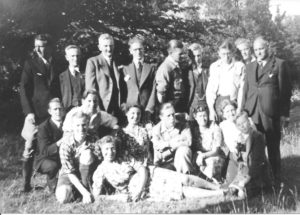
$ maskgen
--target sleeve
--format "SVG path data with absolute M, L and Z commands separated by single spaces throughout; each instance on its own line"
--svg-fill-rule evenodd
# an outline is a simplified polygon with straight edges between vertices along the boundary
M 160 124 L 156 125 L 153 129 L 152 137 L 153 149 L 157 151 L 159 151 L 159 150 L 164 148 L 169 147 L 169 143 L 163 140 L 160 132 Z
M 20 95 L 22 108 L 25 115 L 26 115 L 30 113 L 34 113 L 32 104 L 31 99 L 33 95 L 33 77 L 31 73 L 31 68 L 30 64 L 26 60 L 24 67 L 21 78 L 20 87 Z
M 63 172 L 67 174 L 74 173 L 76 169 L 75 168 L 73 161 L 74 156 L 75 158 L 75 153 L 73 153 L 73 151 L 70 145 L 65 142 L 63 142 L 61 145 L 59 152 L 60 156 L 61 164 L 62 165 L 61 168 Z M 67 141 L 68 138 L 67 137 L 64 141 Z
M 217 97 L 218 85 L 218 71 L 216 69 L 214 64 L 213 63 L 210 67 L 209 72 L 210 70 L 210 76 L 209 74 L 208 81 L 206 91 L 206 97 L 208 106 L 211 110 L 214 107 L 215 101 Z
M 156 75 L 156 71 L 155 73 L 156 67 L 154 66 L 152 67 L 153 73 L 153 81 L 151 94 L 150 96 L 146 107 L 145 110 L 153 114 L 154 113 L 156 98 L 156 81 L 155 79 Z
M 169 73 L 166 67 L 165 65 L 164 67 L 164 62 L 159 68 L 157 71 L 155 79 L 156 83 L 157 97 L 159 98 L 163 98 L 158 102 L 162 103 L 164 102 L 166 94 L 170 80 Z
M 54 142 L 51 136 L 45 127 L 46 126 L 39 126 L 37 136 L 38 146 L 40 153 L 44 154 L 47 156 L 52 155 L 58 153 L 58 147 L 56 143 L 57 142 Z
M 88 59 L 86 66 L 85 75 L 85 86 L 86 90 L 96 90 L 96 70 L 95 65 L 91 59 Z
M 93 187 L 92 185 L 93 193 L 94 197 L 99 196 L 101 193 L 103 187 L 103 183 L 105 179 L 101 166 L 100 164 L 94 173 L 93 176 Z
M 104 111 L 100 111 L 98 114 L 97 118 L 95 119 L 100 120 L 100 126 L 108 127 L 110 128 L 114 128 L 118 123 L 118 119 L 110 114 Z
M 243 63 L 239 69 L 240 71 L 239 83 L 239 87 L 238 91 L 237 100 L 238 109 L 242 110 L 243 104 L 243 95 L 244 91 L 245 75 L 245 66 Z
M 222 136 L 222 132 L 219 126 L 215 125 L 214 124 L 212 128 L 213 130 L 213 145 L 212 143 L 213 149 L 214 149 L 218 148 L 222 146 L 223 137 Z
M 283 116 L 287 117 L 289 116 L 290 104 L 291 91 L 292 87 L 290 73 L 291 75 L 291 72 L 289 66 L 286 61 L 283 61 L 281 65 L 280 63 L 279 73 L 279 77 L 280 103 L 280 115 Z
M 244 83 L 241 89 L 242 91 L 241 107 L 241 110 L 245 109 L 245 104 L 247 97 L 248 93 L 249 85 L 247 77 L 247 73 L 245 72 L 248 70 L 248 66 L 247 68 L 246 66 L 244 76 L 244 80 L 243 84 Z
M 189 146 L 189 148 L 192 144 L 192 137 L 190 127 L 187 125 L 185 125 L 185 126 L 180 134 L 180 138 L 181 142 L 180 140 L 181 144 L 179 145 L 185 146 Z

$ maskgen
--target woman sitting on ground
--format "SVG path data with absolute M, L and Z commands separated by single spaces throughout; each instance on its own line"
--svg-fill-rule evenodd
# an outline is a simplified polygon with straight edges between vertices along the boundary
M 215 122 L 210 123 L 208 109 L 206 105 L 202 105 L 197 108 L 194 113 L 194 117 L 197 123 L 195 123 L 196 125 L 192 127 L 193 141 L 192 150 L 194 153 L 193 159 L 201 172 L 207 177 L 215 181 L 220 181 L 222 177 L 221 178 L 221 173 L 225 163 L 225 153 L 221 150 L 222 140 L 222 135 L 221 130 L 218 125 L 214 123 Z
M 71 130 L 72 126 L 71 121 L 72 115 L 77 112 L 82 112 L 86 114 L 90 117 L 89 130 L 89 132 L 95 135 L 100 137 L 105 135 L 107 133 L 103 132 L 103 129 L 109 130 L 119 128 L 118 123 L 118 119 L 104 111 L 99 110 L 98 105 L 99 107 L 99 99 L 98 94 L 97 92 L 93 90 L 89 90 L 84 93 L 82 99 L 82 105 L 79 107 L 75 107 L 68 112 L 65 119 L 63 126 L 63 130 L 64 132 L 68 132 Z
M 142 112 L 142 107 L 137 105 L 136 105 L 126 107 L 126 115 L 128 123 L 126 127 L 119 129 L 116 135 L 120 140 L 121 144 L 122 142 L 121 148 L 123 151 L 121 155 L 124 159 L 124 161 L 133 162 L 137 165 L 147 166 L 147 163 L 151 162 L 152 159 L 150 153 L 150 139 L 147 130 L 140 123 Z
M 123 159 L 117 156 L 119 154 L 117 144 L 119 144 L 118 139 L 112 136 L 106 136 L 96 143 L 96 147 L 100 147 L 103 158 L 103 162 L 98 167 L 93 176 L 93 194 L 96 199 L 102 194 L 104 193 L 106 186 L 110 185 L 115 188 L 116 193 L 122 193 L 128 195 L 130 200 L 135 201 L 140 199 L 147 183 L 148 177 L 148 172 L 146 167 L 142 166 L 137 170 L 132 166 L 135 164 L 122 161 Z M 203 196 L 203 190 L 199 190 L 196 188 L 203 188 L 213 190 L 219 190 L 219 186 L 215 184 L 206 181 L 196 176 L 183 174 L 170 170 L 152 166 L 149 167 L 150 177 L 149 186 L 150 196 L 157 198 L 162 198 L 175 199 L 192 196 L 194 197 Z M 220 195 L 223 195 L 223 191 L 220 189 Z M 108 185 L 104 183 L 108 181 Z M 187 188 L 192 187 L 192 190 Z

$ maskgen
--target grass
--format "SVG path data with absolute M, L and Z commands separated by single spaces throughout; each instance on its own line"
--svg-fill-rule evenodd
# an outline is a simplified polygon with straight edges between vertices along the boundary
M 128 203 L 109 200 L 103 200 L 87 205 L 80 203 L 74 203 L 63 205 L 57 203 L 54 196 L 49 194 L 43 190 L 36 190 L 26 194 L 20 192 L 22 183 L 21 170 L 21 157 L 24 143 L 19 134 L 20 127 L 13 132 L 2 132 L 0 136 L 0 213 L 296 213 L 300 213 L 300 199 L 298 195 L 300 188 L 300 138 L 299 125 L 298 121 L 293 120 L 288 128 L 284 129 L 281 145 L 282 163 L 282 173 L 285 186 L 278 192 L 273 191 L 266 193 L 262 193 L 250 199 L 240 200 L 229 199 L 225 202 L 217 204 L 208 204 L 202 199 L 188 199 L 176 201 L 164 202 L 158 202 L 144 201 L 136 203 Z M 39 176 L 32 181 L 36 184 L 45 186 L 45 176 Z M 299 110 L 294 111 L 294 114 L 300 114 L 300 106 L 296 106 Z

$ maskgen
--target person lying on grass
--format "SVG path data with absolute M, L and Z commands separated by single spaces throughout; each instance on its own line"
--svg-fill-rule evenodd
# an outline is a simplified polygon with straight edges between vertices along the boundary
M 237 173 L 233 181 L 229 186 L 231 193 L 242 197 L 246 195 L 245 190 L 248 193 L 254 194 L 253 192 L 258 189 L 264 186 L 265 179 L 267 178 L 266 171 L 265 140 L 263 134 L 256 130 L 252 127 L 247 113 L 243 111 L 237 116 L 236 121 L 236 125 L 240 132 L 241 132 L 240 139 L 237 149 L 238 153 L 233 155 L 229 164 L 229 169 L 235 168 L 237 169 Z
M 139 200 L 144 189 L 148 178 L 148 173 L 146 167 L 142 165 L 139 165 L 138 169 L 134 169 L 128 162 L 120 161 L 119 162 L 116 156 L 117 152 L 117 139 L 112 136 L 106 136 L 96 143 L 100 145 L 103 158 L 103 160 L 94 173 L 93 178 L 93 193 L 95 197 L 99 196 L 103 191 L 105 189 L 104 184 L 105 181 L 115 189 L 116 193 L 128 194 L 128 200 L 135 201 Z
M 149 167 L 151 178 L 148 178 L 148 169 L 141 165 L 139 169 L 135 170 L 133 167 L 134 163 L 130 164 L 127 162 L 118 161 L 123 158 L 115 157 L 118 154 L 116 144 L 118 144 L 116 137 L 106 136 L 96 143 L 99 144 L 101 148 L 102 154 L 104 160 L 98 167 L 93 176 L 93 194 L 95 198 L 99 197 L 106 190 L 107 186 L 106 182 L 116 190 L 115 194 L 121 193 L 129 195 L 129 200 L 135 201 L 139 200 L 143 191 L 146 197 L 146 185 L 149 185 L 150 196 L 156 198 L 180 199 L 181 196 L 189 197 L 190 196 L 203 197 L 202 190 L 196 188 L 202 188 L 212 190 L 219 190 L 221 186 L 209 182 L 196 176 L 179 173 L 178 172 L 158 167 L 151 166 Z M 187 187 L 192 187 L 194 191 L 183 189 Z
M 89 123 L 89 117 L 87 114 L 80 112 L 75 112 L 71 118 L 72 132 L 68 135 L 62 138 L 60 147 L 59 151 L 61 163 L 62 166 L 59 173 L 58 181 L 56 191 L 56 197 L 59 203 L 68 203 L 73 201 L 82 196 L 82 203 L 90 203 L 93 201 L 93 197 L 89 190 L 90 180 L 90 168 L 97 157 L 93 154 L 93 145 L 94 141 L 91 137 L 87 135 L 87 131 Z

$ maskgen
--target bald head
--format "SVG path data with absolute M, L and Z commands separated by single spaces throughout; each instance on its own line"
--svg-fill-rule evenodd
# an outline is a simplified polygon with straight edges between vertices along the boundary
M 256 54 L 257 61 L 261 61 L 266 59 L 266 57 L 267 59 L 269 55 L 268 48 L 269 44 L 267 40 L 265 38 L 261 37 L 257 37 L 254 41 L 253 45 L 255 56 Z

